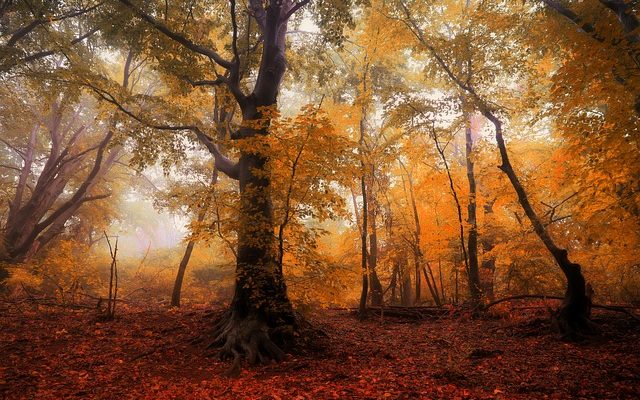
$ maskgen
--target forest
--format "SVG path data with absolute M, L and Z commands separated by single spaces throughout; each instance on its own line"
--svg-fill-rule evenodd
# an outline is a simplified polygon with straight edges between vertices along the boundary
M 627 0 L 0 0 L 0 399 L 636 399 L 640 393 L 640 1 Z

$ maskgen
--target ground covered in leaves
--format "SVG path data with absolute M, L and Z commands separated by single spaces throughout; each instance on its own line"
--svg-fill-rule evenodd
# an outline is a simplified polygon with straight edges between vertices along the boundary
M 551 333 L 547 319 L 540 309 L 517 311 L 515 316 L 502 312 L 491 318 L 471 318 L 463 314 L 416 321 L 374 316 L 361 323 L 347 310 L 325 311 L 311 315 L 310 320 L 328 334 L 325 352 L 290 357 L 282 363 L 245 369 L 237 379 L 223 376 L 229 364 L 207 355 L 206 344 L 197 340 L 211 325 L 215 315 L 203 308 L 175 310 L 123 308 L 114 322 L 99 322 L 94 311 L 24 307 L 3 309 L 0 330 L 0 398 L 15 399 L 123 399 L 127 398 L 172 399 L 382 399 L 475 398 L 484 399 L 637 398 L 640 393 L 640 324 L 626 315 L 601 312 L 594 315 L 602 330 L 597 336 L 581 344 L 564 343 Z

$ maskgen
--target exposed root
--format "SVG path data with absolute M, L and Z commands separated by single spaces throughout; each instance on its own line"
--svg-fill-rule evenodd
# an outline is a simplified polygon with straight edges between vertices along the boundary
M 310 322 L 299 313 L 293 313 L 289 322 L 282 321 L 276 326 L 271 326 L 262 318 L 256 314 L 251 314 L 243 318 L 229 310 L 220 315 L 214 322 L 213 333 L 214 340 L 206 347 L 210 349 L 215 349 L 215 354 L 222 360 L 232 360 L 232 365 L 225 374 L 232 377 L 238 376 L 241 372 L 243 360 L 247 361 L 249 365 L 266 364 L 283 360 L 288 352 L 304 353 L 324 351 L 328 334 Z
M 598 331 L 597 325 L 590 320 L 587 316 L 576 312 L 565 306 L 555 311 L 552 316 L 552 324 L 560 334 L 563 340 L 575 342 L 583 341 Z
M 283 331 L 292 331 L 294 327 L 285 327 L 269 328 L 266 322 L 254 314 L 243 318 L 239 318 L 230 312 L 224 312 L 215 324 L 214 329 L 214 341 L 207 347 L 216 349 L 221 360 L 232 360 L 232 365 L 227 372 L 227 376 L 238 376 L 241 370 L 242 359 L 246 359 L 250 365 L 267 364 L 273 361 L 280 361 L 284 359 L 285 353 L 280 346 L 284 348 L 286 344 L 291 344 Z

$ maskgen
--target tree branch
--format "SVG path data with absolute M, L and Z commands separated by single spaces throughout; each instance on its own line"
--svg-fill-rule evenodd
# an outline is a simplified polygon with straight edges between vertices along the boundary
M 556 0 L 541 0 L 547 7 L 554 10 L 581 28 L 584 32 L 592 34 L 593 37 L 602 42 L 602 39 L 595 36 L 595 27 L 591 23 L 587 23 L 582 20 L 583 19 L 571 10 L 564 6 Z
M 164 24 L 153 17 L 145 13 L 145 12 L 128 0 L 117 0 L 131 9 L 138 16 L 147 22 L 157 30 L 166 36 L 187 48 L 199 54 L 206 56 L 225 69 L 230 70 L 234 67 L 234 63 L 223 58 L 214 50 L 202 45 L 197 44 L 180 34 L 172 30 Z
M 6 72 L 20 64 L 24 64 L 46 57 L 50 56 L 60 51 L 59 49 L 57 50 L 46 50 L 34 53 L 23 58 L 19 60 L 16 60 L 6 65 L 0 66 L 0 71 Z M 100 30 L 100 28 L 94 28 L 83 35 L 78 37 L 74 39 L 70 42 L 70 47 L 86 39 L 94 34 Z
M 263 4 L 263 0 L 249 0 L 249 9 L 252 15 L 256 21 L 262 32 L 264 32 L 265 27 L 266 23 L 266 13 Z
M 627 4 L 624 0 L 599 0 L 603 5 L 615 13 L 619 21 L 622 25 L 628 41 L 632 44 L 640 43 L 640 35 L 638 32 L 634 33 L 640 25 L 640 22 L 637 16 L 635 15 L 631 4 Z
M 91 196 L 84 197 L 80 202 L 83 203 L 98 200 L 104 199 L 109 197 L 113 194 L 109 193 L 105 193 L 103 194 L 102 194 Z
M 283 22 L 288 20 L 293 14 L 310 2 L 310 0 L 301 0 L 293 5 L 288 12 L 287 12 L 282 20 Z
M 91 89 L 103 99 L 116 106 L 121 111 L 136 121 L 147 127 L 154 129 L 168 131 L 178 131 L 185 130 L 193 132 L 201 143 L 205 145 L 210 152 L 214 157 L 216 166 L 219 170 L 232 179 L 239 179 L 239 166 L 221 153 L 211 138 L 207 135 L 198 127 L 194 125 L 180 125 L 154 124 L 146 121 L 137 115 L 127 109 L 108 92 L 93 85 L 85 82 L 83 84 Z
M 23 159 L 25 158 L 25 153 L 16 147 L 6 140 L 0 137 L 0 142 L 1 142 L 6 145 L 6 146 L 17 154 Z
M 239 86 L 237 82 L 232 82 L 228 76 L 218 75 L 215 80 L 202 80 L 194 81 L 187 77 L 182 77 L 194 87 L 203 86 L 218 86 L 223 84 L 226 85 L 236 101 L 237 101 L 241 108 L 245 105 L 247 97 L 242 91 Z
M 5 164 L 0 164 L 0 168 L 2 168 L 14 170 L 20 172 L 22 171 L 22 169 L 17 167 Z
M 47 23 L 56 22 L 66 19 L 71 18 L 85 14 L 94 10 L 106 2 L 102 1 L 92 6 L 84 9 L 83 9 L 70 12 L 66 14 L 61 15 L 48 18 L 40 18 L 36 19 L 29 24 L 21 28 L 14 32 L 10 39 L 7 41 L 6 46 L 11 47 L 15 46 L 18 41 L 27 35 L 32 31 L 39 26 Z

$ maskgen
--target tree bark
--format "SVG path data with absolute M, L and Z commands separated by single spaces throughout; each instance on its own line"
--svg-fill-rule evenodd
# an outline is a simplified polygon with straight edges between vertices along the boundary
M 558 247 L 547 232 L 541 220 L 533 208 L 524 189 L 511 164 L 507 151 L 502 132 L 502 122 L 490 111 L 486 109 L 481 112 L 495 126 L 495 134 L 501 157 L 502 163 L 499 167 L 508 177 L 517 194 L 519 202 L 533 226 L 534 230 L 551 254 L 567 279 L 567 284 L 564 300 L 557 316 L 559 327 L 564 336 L 570 339 L 578 338 L 590 330 L 590 325 L 588 313 L 590 302 L 586 294 L 586 283 L 579 264 L 573 263 L 569 260 L 567 250 Z
M 220 346 L 221 356 L 235 359 L 230 374 L 238 373 L 242 354 L 251 364 L 283 359 L 285 351 L 293 349 L 298 326 L 282 272 L 278 264 L 273 231 L 275 225 L 270 192 L 271 178 L 268 155 L 242 149 L 237 166 L 240 194 L 240 214 L 235 287 L 230 309 L 215 326 L 213 346 Z M 242 126 L 235 137 L 245 139 L 268 135 L 270 119 L 262 110 L 276 108 L 278 92 L 286 67 L 285 49 L 286 45 L 285 37 L 288 19 L 295 5 L 289 1 L 268 3 L 264 9 L 261 2 L 251 1 L 257 23 L 261 26 L 264 40 L 262 56 L 255 86 L 251 95 L 240 97 L 239 105 L 242 112 Z M 232 2 L 232 21 L 234 25 L 234 38 L 237 33 L 235 26 L 235 2 Z M 234 40 L 235 61 L 239 62 Z M 230 90 L 239 91 L 237 85 Z M 237 78 L 237 71 L 231 74 Z
M 180 307 L 181 297 L 181 293 L 184 277 L 193 249 L 195 245 L 195 239 L 191 238 L 188 242 L 186 247 L 185 252 L 180 262 L 173 289 L 172 293 L 171 304 L 172 307 Z M 197 222 L 199 223 L 203 222 L 206 212 L 205 207 L 198 213 Z
M 467 210 L 468 214 L 467 220 L 470 226 L 469 228 L 467 246 L 468 250 L 469 266 L 468 274 L 470 295 L 472 303 L 475 305 L 479 304 L 481 300 L 481 287 L 478 264 L 478 236 L 477 231 L 476 200 L 477 196 L 476 191 L 476 186 L 474 170 L 474 165 L 472 157 L 473 143 L 471 135 L 471 127 L 465 128 L 465 143 L 466 141 L 465 152 L 467 176 L 469 187 L 469 193 Z
M 411 275 L 408 270 L 408 266 L 406 262 L 401 266 L 400 272 L 403 278 L 401 282 L 402 283 L 401 288 L 401 304 L 404 306 L 410 306 L 412 303 L 412 298 Z
M 371 169 L 370 182 L 368 195 L 371 231 L 369 235 L 369 277 L 370 287 L 369 285 L 370 302 L 372 306 L 381 306 L 383 301 L 383 292 L 381 283 L 377 274 L 378 243 L 377 236 L 377 204 L 375 190 L 375 171 L 372 164 Z
M 363 208 L 362 215 L 363 213 L 361 228 L 361 260 L 362 286 L 359 307 L 359 313 L 361 317 L 364 317 L 366 311 L 369 277 L 367 255 L 367 236 L 368 224 L 367 193 L 364 173 L 361 177 L 361 189 L 363 200 Z M 364 171 L 364 161 L 361 161 L 363 169 Z M 362 136 L 361 137 L 361 141 L 363 141 Z
M 484 235 L 481 240 L 483 254 L 481 266 L 482 275 L 485 277 L 481 281 L 482 293 L 490 300 L 494 300 L 494 279 L 496 259 L 495 256 L 487 254 L 495 247 L 494 238 Z M 494 199 L 484 205 L 483 209 L 485 217 L 485 222 L 493 213 L 493 205 Z

